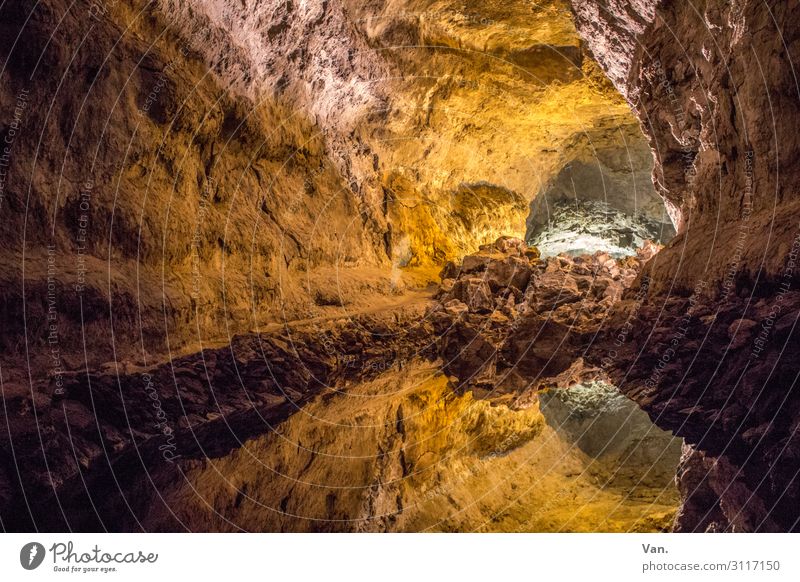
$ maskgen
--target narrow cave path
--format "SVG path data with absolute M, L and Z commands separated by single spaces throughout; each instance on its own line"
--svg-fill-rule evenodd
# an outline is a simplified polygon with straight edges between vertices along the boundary
M 324 309 L 324 314 L 308 318 L 301 318 L 282 321 L 270 321 L 252 333 L 272 333 L 312 325 L 351 319 L 366 315 L 374 315 L 387 312 L 391 312 L 399 309 L 417 306 L 426 306 L 431 303 L 438 287 L 433 284 L 423 289 L 409 289 L 400 294 L 391 297 L 379 296 L 370 297 L 370 305 L 363 305 L 355 308 L 341 307 L 328 307 Z

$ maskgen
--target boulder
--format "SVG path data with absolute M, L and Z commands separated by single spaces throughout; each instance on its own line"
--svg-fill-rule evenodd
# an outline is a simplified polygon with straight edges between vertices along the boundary
M 448 314 L 454 317 L 458 317 L 465 313 L 469 311 L 468 306 L 464 303 L 456 299 L 453 299 L 444 304 L 444 311 Z
M 486 272 L 486 281 L 494 293 L 506 287 L 513 286 L 519 289 L 525 289 L 529 282 L 531 275 L 531 268 L 528 262 L 522 258 L 514 257 L 508 257 L 504 259 L 491 261 L 488 266 Z
M 447 261 L 444 266 L 439 275 L 442 280 L 453 279 L 457 278 L 460 270 L 459 266 L 453 261 Z
M 494 299 L 490 288 L 482 278 L 474 277 L 469 278 L 459 279 L 454 285 L 450 297 L 458 300 L 467 305 L 472 312 L 491 312 L 494 307 Z
M 476 255 L 471 255 L 465 256 L 462 262 L 461 273 L 472 273 L 484 271 L 492 260 L 492 256 L 475 254 Z
M 524 250 L 523 255 L 531 262 L 539 260 L 541 256 L 540 252 L 538 248 L 534 246 L 530 246 Z
M 522 256 L 527 247 L 526 243 L 521 239 L 516 237 L 502 236 L 496 240 L 493 246 L 498 252 L 506 254 L 513 254 L 518 256 Z
M 556 271 L 543 273 L 534 277 L 528 286 L 525 295 L 528 303 L 538 311 L 555 308 L 566 303 L 576 302 L 583 298 L 575 279 L 565 272 Z

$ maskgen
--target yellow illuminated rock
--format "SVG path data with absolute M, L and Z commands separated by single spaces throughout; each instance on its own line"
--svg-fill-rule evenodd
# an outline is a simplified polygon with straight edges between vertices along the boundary
M 656 483 L 641 480 L 651 465 L 611 464 L 591 458 L 547 425 L 537 404 L 521 411 L 473 398 L 471 391 L 461 396 L 434 365 L 414 364 L 403 369 L 393 368 L 374 381 L 323 395 L 271 433 L 248 443 L 225 458 L 182 463 L 187 481 L 158 483 L 169 506 L 179 520 L 192 529 L 278 531 L 655 531 L 669 529 L 677 502 L 677 491 L 670 479 Z M 147 527 L 157 529 L 162 520 L 171 518 L 160 504 L 153 504 L 153 511 L 143 519 Z
M 583 50 L 565 4 L 557 1 L 532 4 L 518 0 L 510 2 L 387 2 L 382 13 L 360 19 L 370 41 L 393 64 L 401 81 L 390 80 L 387 111 L 372 141 L 389 176 L 403 176 L 403 196 L 390 185 L 384 185 L 391 194 L 387 203 L 394 241 L 405 245 L 413 263 L 435 262 L 469 252 L 503 234 L 524 236 L 528 204 L 565 163 L 580 157 L 594 158 L 593 143 L 613 141 L 619 129 L 637 125 L 627 105 Z M 640 135 L 636 147 L 646 148 Z M 590 136 L 581 144 L 581 136 Z

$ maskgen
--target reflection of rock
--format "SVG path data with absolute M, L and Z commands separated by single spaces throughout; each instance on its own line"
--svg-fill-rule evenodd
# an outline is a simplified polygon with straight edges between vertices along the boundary
M 725 457 L 712 457 L 687 445 L 684 444 L 676 479 L 681 495 L 682 501 L 675 523 L 675 532 L 721 532 L 725 531 L 740 532 L 765 531 L 779 532 L 783 529 L 771 518 L 770 512 L 759 497 L 755 496 L 753 491 L 734 464 Z
M 179 460 L 182 477 L 176 480 L 171 472 L 156 470 L 153 478 L 166 502 L 162 504 L 144 477 L 128 486 L 147 501 L 141 514 L 142 525 L 149 530 L 175 530 L 184 525 L 194 530 L 313 531 L 467 531 L 480 527 L 482 531 L 659 531 L 668 525 L 677 500 L 676 488 L 656 489 L 633 483 L 626 487 L 608 486 L 594 475 L 595 462 L 547 427 L 537 407 L 516 410 L 479 399 L 469 392 L 458 393 L 435 365 L 410 361 L 402 369 L 393 368 L 375 379 L 348 385 L 346 391 L 332 391 L 315 398 L 277 430 L 251 440 L 230 455 L 212 461 Z
M 439 293 L 440 303 L 430 314 L 439 339 L 438 348 L 445 372 L 457 378 L 459 391 L 470 391 L 478 397 L 519 410 L 540 406 L 547 422 L 563 439 L 592 459 L 588 472 L 606 487 L 618 487 L 628 492 L 647 489 L 655 495 L 674 491 L 675 468 L 680 455 L 680 440 L 655 426 L 645 412 L 607 381 L 606 371 L 582 358 L 600 333 L 612 310 L 658 247 L 649 242 L 634 255 L 617 261 L 604 252 L 574 257 L 562 255 L 541 260 L 520 241 L 503 237 L 491 245 L 483 245 L 477 254 L 465 257 L 461 265 L 449 263 L 442 272 L 445 279 Z M 649 527 L 662 530 L 671 527 L 673 512 L 663 512 Z M 469 290 L 480 296 L 480 305 L 470 304 Z
M 248 440 L 270 431 L 322 392 L 370 379 L 415 357 L 430 356 L 430 326 L 421 318 L 425 307 L 413 305 L 390 312 L 335 321 L 314 321 L 275 332 L 234 337 L 228 346 L 188 355 L 145 369 L 121 361 L 102 371 L 65 373 L 62 378 L 63 395 L 40 394 L 33 411 L 29 391 L 4 392 L 16 460 L 25 470 L 20 477 L 0 484 L 0 505 L 5 527 L 14 530 L 31 530 L 27 507 L 19 503 L 21 488 L 38 499 L 31 508 L 37 526 L 60 531 L 67 529 L 66 518 L 71 529 L 96 531 L 102 527 L 97 515 L 84 509 L 103 499 L 99 517 L 109 528 L 135 528 L 135 523 L 125 524 L 130 511 L 144 511 L 137 496 L 108 496 L 108 491 L 142 475 L 142 471 L 159 471 L 174 480 L 174 458 L 188 460 L 224 457 Z M 48 435 L 44 443 L 34 436 L 40 432 Z M 66 516 L 56 508 L 62 503 Z
M 601 381 L 593 381 L 560 389 L 549 390 L 540 396 L 541 408 L 548 423 L 555 429 L 568 435 L 568 439 L 592 457 L 601 459 L 611 466 L 617 465 L 627 470 L 624 478 L 636 477 L 654 488 L 668 486 L 674 478 L 677 461 L 680 454 L 681 440 L 658 428 L 636 404 L 621 394 L 616 387 Z
M 715 528 L 730 528 L 742 531 L 797 528 L 797 499 L 800 495 L 800 485 L 797 481 L 799 440 L 798 415 L 800 403 L 793 393 L 794 379 L 800 368 L 800 344 L 795 340 L 797 316 L 800 311 L 800 292 L 783 292 L 779 301 L 763 296 L 733 297 L 721 305 L 704 296 L 704 287 L 700 284 L 690 297 L 673 296 L 665 300 L 657 296 L 638 305 L 630 297 L 618 303 L 609 319 L 609 332 L 595 345 L 596 364 L 607 354 L 614 353 L 614 363 L 605 370 L 625 394 L 637 401 L 661 427 L 675 431 L 705 457 L 711 481 L 704 485 L 722 496 L 728 482 L 732 485 Z M 703 529 L 708 526 L 703 519 L 692 524 L 696 510 L 688 506 L 680 521 L 682 529 Z M 619 346 L 614 337 L 622 333 L 629 340 Z M 690 505 L 705 504 L 701 494 Z M 781 317 L 775 317 L 775 306 L 780 305 Z M 740 493 L 743 487 L 753 495 Z M 637 340 L 646 337 L 646 343 Z

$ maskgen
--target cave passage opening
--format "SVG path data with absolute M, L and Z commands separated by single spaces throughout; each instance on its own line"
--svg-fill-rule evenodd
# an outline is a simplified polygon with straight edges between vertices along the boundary
M 564 254 L 572 256 L 605 252 L 615 258 L 634 255 L 648 240 L 662 246 L 675 236 L 676 231 L 663 200 L 656 191 L 651 177 L 653 164 L 649 147 L 637 126 L 631 125 L 614 131 L 606 131 L 602 139 L 588 135 L 577 151 L 575 159 L 564 165 L 558 173 L 542 187 L 532 202 L 526 223 L 526 243 L 538 247 L 543 257 Z M 595 145 L 594 140 L 602 141 Z
M 564 150 L 564 162 L 541 186 L 529 204 L 524 227 L 524 242 L 535 248 L 543 261 L 560 256 L 590 264 L 590 256 L 606 254 L 615 259 L 650 256 L 677 235 L 676 227 L 664 201 L 653 183 L 653 153 L 638 124 L 625 118 L 618 121 L 608 120 L 576 137 Z M 542 391 L 539 397 L 540 410 L 546 423 L 570 449 L 583 458 L 584 470 L 604 492 L 620 494 L 620 506 L 634 505 L 644 500 L 653 505 L 649 515 L 656 529 L 670 529 L 674 511 L 680 503 L 675 477 L 684 440 L 658 427 L 645 412 L 614 385 L 601 378 Z M 595 517 L 602 521 L 607 517 L 599 514 Z
M 616 260 L 658 252 L 651 245 L 663 246 L 677 234 L 663 199 L 657 192 L 652 180 L 653 160 L 650 149 L 637 124 L 587 134 L 575 144 L 563 167 L 542 186 L 530 205 L 525 227 L 525 243 L 536 247 L 543 260 L 559 256 L 591 264 L 590 256 L 606 254 Z M 658 427 L 638 405 L 621 393 L 617 386 L 600 378 L 576 383 L 540 393 L 540 408 L 545 421 L 568 446 L 585 456 L 585 469 L 605 492 L 620 492 L 623 506 L 647 499 L 655 509 L 649 514 L 659 522 L 657 528 L 669 529 L 673 513 L 668 507 L 678 508 L 679 498 L 675 477 L 681 456 L 682 439 Z
M 426 91 L 424 137 L 425 148 L 408 159 L 427 161 L 420 171 L 392 174 L 386 189 L 393 194 L 395 235 L 406 232 L 399 268 L 422 265 L 426 256 L 444 265 L 437 297 L 447 336 L 443 348 L 448 374 L 466 395 L 498 405 L 541 372 L 531 362 L 541 355 L 543 368 L 555 357 L 568 368 L 580 358 L 557 345 L 554 327 L 601 329 L 610 308 L 634 280 L 643 260 L 678 234 L 669 211 L 653 182 L 654 154 L 627 102 L 600 70 L 575 35 L 568 11 L 558 43 L 542 39 L 530 61 L 540 65 L 544 55 L 551 55 L 550 67 L 570 76 L 557 81 L 530 67 L 508 73 L 494 60 L 491 75 L 482 74 L 475 83 L 451 82 L 453 59 L 437 63 L 449 68 L 444 80 Z M 527 528 L 578 528 L 572 516 L 581 514 L 581 526 L 596 531 L 668 531 L 680 501 L 675 478 L 683 441 L 658 427 L 642 409 L 603 377 L 544 389 L 534 400 L 546 426 L 528 445 L 523 427 L 508 420 L 507 433 L 494 444 L 514 443 L 480 459 L 486 476 L 524 491 L 527 478 L 543 487 L 535 470 L 508 476 L 499 460 L 541 464 L 559 477 L 552 481 L 550 524 L 532 514 L 513 494 L 508 505 Z M 470 436 L 484 443 L 504 422 L 495 417 Z M 501 378 L 496 362 L 519 352 L 526 361 L 516 361 L 513 372 Z M 509 23 L 529 47 L 539 38 L 537 30 L 519 25 L 522 20 Z M 426 196 L 419 196 L 419 176 L 425 177 L 434 162 L 447 169 L 423 183 Z M 409 212 L 402 200 L 426 200 Z M 460 54 L 459 71 L 475 56 Z M 514 111 L 504 109 L 504 102 L 519 105 Z M 475 31 L 460 31 L 462 39 Z M 549 458 L 550 447 L 560 453 Z M 421 219 L 430 211 L 431 221 Z

